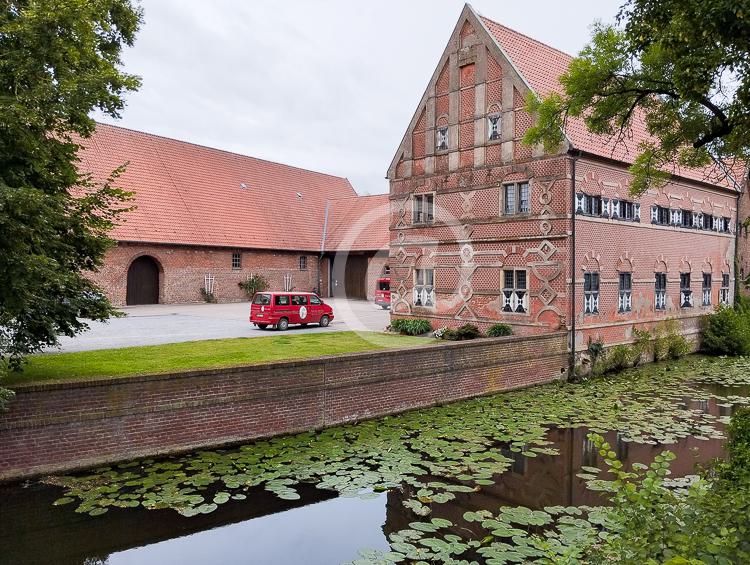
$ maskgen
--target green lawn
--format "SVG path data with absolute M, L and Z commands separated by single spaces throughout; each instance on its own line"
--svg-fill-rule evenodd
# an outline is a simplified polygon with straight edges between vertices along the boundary
M 239 338 L 197 341 L 160 345 L 69 353 L 35 355 L 30 357 L 22 372 L 9 374 L 2 384 L 8 385 L 45 381 L 59 381 L 96 378 L 119 377 L 264 363 L 272 361 L 299 359 L 335 354 L 391 348 L 417 346 L 435 342 L 430 339 L 372 332 L 331 332 L 297 335 L 283 335 L 255 338 Z

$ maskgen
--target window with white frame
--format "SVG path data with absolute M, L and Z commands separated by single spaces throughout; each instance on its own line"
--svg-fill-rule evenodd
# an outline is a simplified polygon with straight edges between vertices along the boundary
M 713 215 L 703 213 L 703 222 L 702 227 L 703 229 L 716 231 L 718 227 L 716 219 Z
M 415 269 L 414 274 L 413 305 L 430 308 L 435 307 L 434 269 Z
M 730 218 L 724 217 L 720 218 L 719 219 L 719 231 L 723 233 L 730 233 L 731 229 L 731 222 Z
M 307 270 L 307 257 L 305 256 L 300 256 L 299 259 L 299 271 L 303 271 Z
M 712 275 L 709 273 L 703 273 L 702 282 L 702 306 L 711 306 L 712 282 Z
M 599 312 L 599 301 L 600 281 L 599 272 L 586 272 L 584 275 L 584 314 L 595 314 Z
M 618 311 L 621 313 L 630 312 L 632 309 L 632 273 L 619 273 L 619 290 Z
M 688 308 L 693 306 L 693 301 L 691 285 L 691 273 L 680 273 L 680 306 L 683 308 Z
M 448 126 L 444 126 L 437 128 L 435 133 L 436 137 L 435 141 L 436 145 L 436 150 L 440 151 L 448 149 Z
M 635 211 L 636 211 L 636 207 L 635 203 L 629 201 L 621 200 L 618 203 L 618 215 L 619 219 L 626 220 L 635 220 L 636 216 Z
M 722 273 L 722 280 L 719 295 L 719 301 L 721 304 L 728 305 L 730 296 L 730 277 L 729 273 Z
M 489 140 L 499 140 L 501 137 L 501 116 L 498 114 L 494 115 L 489 115 L 487 119 L 488 119 L 488 136 Z
M 666 306 L 667 274 L 663 272 L 657 272 L 655 275 L 655 301 L 654 306 L 656 310 L 665 310 Z
M 690 228 L 694 227 L 693 224 L 693 212 L 686 210 L 681 210 L 681 227 Z
M 602 211 L 602 201 L 601 197 L 597 196 L 588 195 L 584 195 L 583 208 L 583 213 L 589 215 L 593 215 L 597 216 L 601 215 Z
M 232 253 L 231 262 L 231 266 L 233 270 L 241 269 L 241 262 L 242 254 L 239 252 L 234 252 Z
M 530 187 L 528 182 L 523 182 L 519 183 L 507 184 L 503 187 L 504 204 L 503 205 L 504 214 L 508 215 L 519 214 L 525 214 L 530 212 Z
M 421 194 L 413 196 L 413 223 L 428 223 L 434 221 L 434 194 L 430 193 L 431 194 Z
M 503 311 L 511 313 L 526 313 L 528 309 L 527 271 L 523 269 L 507 269 L 503 271 Z
M 652 206 L 651 213 L 651 220 L 653 224 L 664 225 L 669 225 L 671 222 L 671 216 L 670 209 L 666 207 L 656 205 Z

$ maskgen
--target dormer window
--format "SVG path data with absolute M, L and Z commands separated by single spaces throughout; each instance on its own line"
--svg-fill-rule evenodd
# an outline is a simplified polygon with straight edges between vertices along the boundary
M 488 117 L 488 136 L 489 140 L 496 140 L 500 139 L 501 135 L 501 115 L 492 115 Z
M 436 150 L 440 151 L 448 149 L 448 126 L 445 126 L 437 128 L 436 133 Z

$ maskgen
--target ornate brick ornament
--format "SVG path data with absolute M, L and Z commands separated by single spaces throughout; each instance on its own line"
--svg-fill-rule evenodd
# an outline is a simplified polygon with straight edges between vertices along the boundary
M 632 273 L 634 270 L 634 263 L 629 251 L 627 251 L 619 257 L 617 263 L 617 272 L 628 272 Z
M 552 223 L 549 221 L 554 212 L 551 207 L 552 197 L 552 187 L 554 180 L 549 181 L 535 181 L 534 186 L 539 190 L 538 201 L 541 206 L 540 213 L 541 222 L 540 223 L 540 232 L 546 237 L 552 232 Z
M 462 192 L 460 193 L 462 200 L 461 209 L 462 213 L 461 214 L 460 219 L 464 219 L 473 217 L 473 199 L 477 191 L 470 191 L 468 192 Z
M 553 260 L 553 256 L 559 251 L 551 242 L 545 239 L 540 244 L 537 248 L 529 248 L 524 252 L 523 257 L 526 258 L 533 253 L 537 254 L 540 260 L 528 263 L 528 265 L 534 275 L 541 283 L 541 288 L 536 295 L 540 299 L 544 306 L 536 313 L 535 320 L 538 323 L 542 315 L 546 312 L 553 312 L 558 318 L 560 327 L 565 324 L 565 315 L 557 306 L 553 304 L 558 295 L 550 283 L 556 279 L 562 274 L 564 267 L 562 261 L 557 260 Z
M 406 220 L 406 212 L 407 204 L 409 200 L 409 196 L 407 196 L 402 199 L 394 203 L 396 207 L 396 218 L 395 227 L 398 229 L 404 228 L 408 226 L 408 222 Z

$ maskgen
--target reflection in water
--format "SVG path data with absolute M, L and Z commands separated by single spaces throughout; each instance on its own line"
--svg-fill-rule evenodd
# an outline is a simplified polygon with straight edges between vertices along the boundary
M 53 507 L 52 502 L 61 495 L 58 488 L 35 484 L 27 488 L 13 486 L 0 488 L 0 564 L 35 564 L 88 565 L 227 563 L 328 564 L 355 559 L 360 548 L 387 549 L 386 535 L 407 527 L 410 522 L 421 519 L 401 504 L 411 487 L 367 500 L 355 498 L 336 498 L 334 493 L 303 485 L 298 489 L 302 499 L 288 502 L 260 488 L 251 489 L 246 500 L 229 502 L 210 514 L 186 518 L 171 510 L 113 509 L 99 518 L 75 513 L 71 506 Z M 445 504 L 432 504 L 433 517 L 447 518 L 456 524 L 456 534 L 467 536 L 467 524 L 460 519 L 466 511 L 520 505 L 529 507 L 597 505 L 603 503 L 597 493 L 587 490 L 584 481 L 576 476 L 582 466 L 597 466 L 602 463 L 584 428 L 576 429 L 552 429 L 547 436 L 560 455 L 522 456 L 503 445 L 496 448 L 514 462 L 509 470 L 496 478 L 494 484 L 471 493 L 457 493 L 455 500 Z M 625 442 L 616 432 L 606 434 L 606 438 L 626 464 L 649 461 L 666 448 L 678 454 L 672 468 L 674 477 L 693 473 L 696 463 L 704 464 L 722 454 L 722 442 L 714 440 L 703 441 L 691 436 L 669 446 Z M 704 403 L 685 399 L 689 406 L 715 415 L 728 415 L 729 408 L 711 399 Z M 735 389 L 720 393 L 741 395 Z

